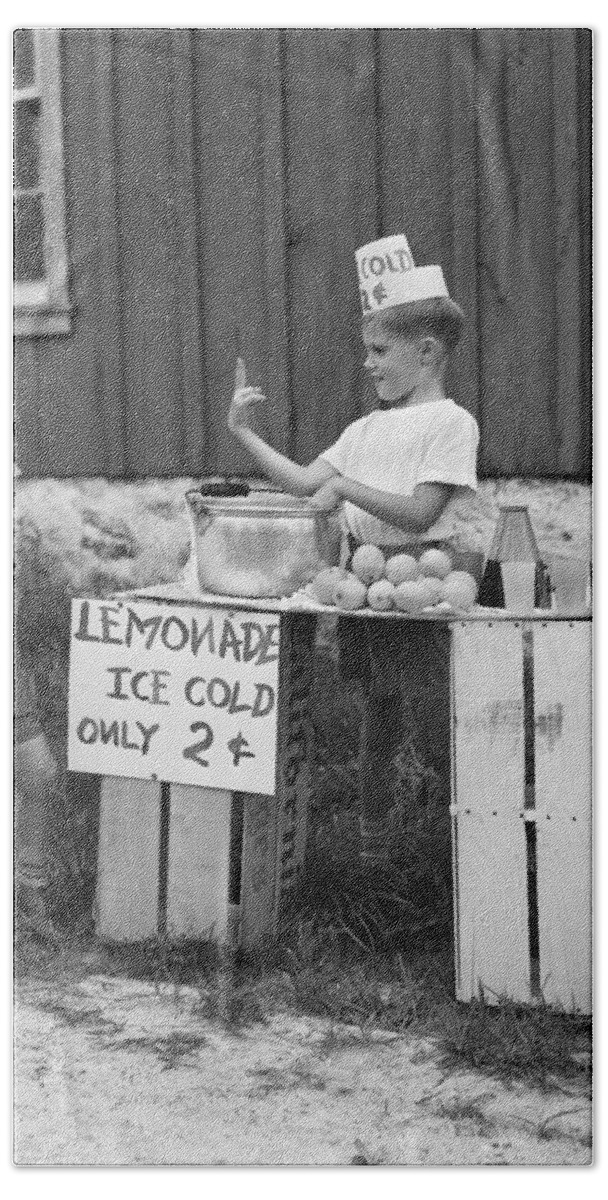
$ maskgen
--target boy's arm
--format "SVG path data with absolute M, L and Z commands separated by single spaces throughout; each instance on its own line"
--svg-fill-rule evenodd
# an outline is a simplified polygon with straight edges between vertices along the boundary
M 262 402 L 266 399 L 258 388 L 242 387 L 235 391 L 228 416 L 228 427 L 240 443 L 247 449 L 258 465 L 271 480 L 289 493 L 296 495 L 313 495 L 326 483 L 338 475 L 336 469 L 321 456 L 307 466 L 301 466 L 267 444 L 249 425 L 251 406 L 255 403 Z
M 241 444 L 245 447 L 266 475 L 276 484 L 292 495 L 311 496 L 330 480 L 336 477 L 337 472 L 325 459 L 319 457 L 307 466 L 301 466 L 271 447 L 251 429 L 243 427 L 236 435 Z
M 455 489 L 455 485 L 441 483 L 427 482 L 418 484 L 409 496 L 401 496 L 364 485 L 347 477 L 338 475 L 335 479 L 331 479 L 316 492 L 311 503 L 321 511 L 333 511 L 343 500 L 347 500 L 374 516 L 389 523 L 412 535 L 418 535 L 424 532 L 437 521 Z

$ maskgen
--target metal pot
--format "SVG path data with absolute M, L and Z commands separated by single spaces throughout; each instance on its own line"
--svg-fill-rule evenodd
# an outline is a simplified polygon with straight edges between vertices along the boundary
M 186 497 L 193 533 L 193 546 L 199 586 L 206 591 L 234 596 L 277 597 L 290 595 L 312 579 L 322 567 L 337 564 L 340 550 L 340 530 L 336 519 L 316 512 L 305 499 L 270 491 L 251 491 L 247 497 L 216 497 L 190 490 Z

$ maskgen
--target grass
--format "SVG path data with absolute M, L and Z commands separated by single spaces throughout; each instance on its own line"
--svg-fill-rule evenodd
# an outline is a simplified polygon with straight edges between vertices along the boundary
M 304 1088 L 314 1091 L 325 1091 L 326 1083 L 323 1079 L 300 1064 L 296 1064 L 289 1069 L 269 1068 L 261 1068 L 247 1073 L 255 1082 L 249 1093 L 252 1098 L 265 1098 L 269 1095 Z
M 90 936 L 64 941 L 60 949 L 26 941 L 20 948 L 16 963 L 18 975 L 49 979 L 72 988 L 76 980 L 92 973 L 147 980 L 157 987 L 171 985 L 178 1004 L 181 986 L 194 987 L 200 995 L 199 1014 L 221 1022 L 233 1035 L 282 1011 L 326 1019 L 326 1035 L 315 1045 L 320 1058 L 345 1047 L 392 1034 L 422 1039 L 417 1061 L 427 1056 L 439 1065 L 444 1074 L 473 1070 L 511 1085 L 517 1081 L 577 1099 L 590 1089 L 591 1022 L 541 1006 L 519 1005 L 506 1000 L 494 1007 L 475 1001 L 467 1005 L 454 1001 L 452 948 L 449 939 L 440 940 L 431 948 L 397 952 L 363 951 L 333 926 L 302 918 L 293 921 L 282 942 L 252 957 L 240 953 L 226 957 L 215 945 L 157 940 L 133 946 L 101 946 Z
M 446 1010 L 442 1038 L 442 1065 L 449 1070 L 463 1065 L 508 1080 L 523 1079 L 545 1091 L 562 1089 L 569 1084 L 588 1086 L 590 1079 L 590 1063 L 572 1056 L 591 1049 L 591 1025 L 589 1020 L 560 1012 L 545 1005 L 525 1006 L 503 998 L 499 1004 L 490 1006 L 475 1000 L 467 1005 L 455 1005 Z
M 117 1044 L 121 1050 L 139 1052 L 144 1049 L 155 1054 L 163 1070 L 171 1070 L 183 1067 L 196 1067 L 196 1052 L 208 1043 L 204 1035 L 187 1032 L 175 1031 L 161 1037 L 152 1037 L 144 1036 L 122 1039 Z
M 455 1097 L 449 1100 L 443 1100 L 433 1105 L 433 1115 L 452 1121 L 460 1129 L 471 1129 L 479 1135 L 489 1137 L 495 1131 L 496 1123 L 485 1114 L 478 1101 L 463 1099 L 459 1097 Z

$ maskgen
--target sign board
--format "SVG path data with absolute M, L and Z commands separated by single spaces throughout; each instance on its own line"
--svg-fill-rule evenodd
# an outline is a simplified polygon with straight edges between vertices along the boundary
M 70 667 L 68 768 L 76 771 L 140 778 L 272 795 L 275 791 L 279 638 L 279 617 L 275 614 L 133 600 L 75 599 L 72 605 Z

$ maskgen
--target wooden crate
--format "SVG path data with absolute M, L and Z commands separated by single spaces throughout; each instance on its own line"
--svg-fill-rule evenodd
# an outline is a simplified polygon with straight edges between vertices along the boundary
M 112 776 L 102 778 L 96 909 L 96 931 L 102 939 L 129 942 L 166 934 L 174 938 L 212 939 L 249 948 L 277 934 L 280 920 L 303 863 L 311 783 L 310 764 L 312 756 L 309 702 L 312 679 L 315 618 L 305 614 L 281 615 L 278 704 L 277 785 L 274 797 Z
M 591 1012 L 591 624 L 586 621 L 456 622 L 452 631 L 452 808 L 457 998 L 465 1001 L 481 995 L 492 1004 L 505 997 L 524 1002 L 544 1000 L 569 1012 Z

